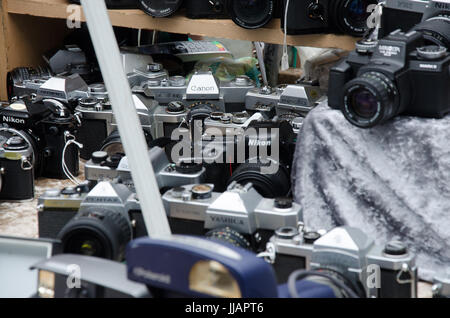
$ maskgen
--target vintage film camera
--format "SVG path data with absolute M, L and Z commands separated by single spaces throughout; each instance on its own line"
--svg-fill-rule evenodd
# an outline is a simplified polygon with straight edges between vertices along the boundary
M 168 189 L 186 184 L 199 183 L 204 182 L 205 178 L 205 168 L 198 164 L 187 164 L 181 163 L 177 165 L 169 162 L 163 149 L 159 147 L 152 147 L 149 151 L 149 155 L 155 174 L 160 189 Z M 91 181 L 114 180 L 119 177 L 122 182 L 129 184 L 132 188 L 132 183 L 131 172 L 128 165 L 128 158 L 122 154 L 116 154 L 108 156 L 106 152 L 99 151 L 93 153 L 92 159 L 85 164 L 85 179 Z
M 301 218 L 301 208 L 289 198 L 268 199 L 260 195 L 250 182 L 244 186 L 233 182 L 224 193 L 214 192 L 212 184 L 202 184 L 188 185 L 171 189 L 163 195 L 163 201 L 172 229 L 175 233 L 197 235 L 203 235 L 224 240 L 243 248 L 257 250 L 266 243 L 268 239 L 280 225 L 288 226 L 288 224 L 295 226 Z
M 323 95 L 323 94 L 319 86 L 313 83 L 308 84 L 291 85 L 282 85 L 275 88 L 265 87 L 253 89 L 248 92 L 245 99 L 245 106 L 248 111 L 257 111 L 271 114 L 275 111 L 276 115 L 293 114 L 304 116 L 317 105 L 319 100 Z
M 18 100 L 0 109 L 0 123 L 5 127 L 17 129 L 26 141 L 33 146 L 34 168 L 35 177 L 42 177 L 62 179 L 67 179 L 67 172 L 74 176 L 78 175 L 79 165 L 79 157 L 78 146 L 75 141 L 75 137 L 80 123 L 78 118 L 70 113 L 66 106 L 56 99 L 32 99 L 27 97 L 21 100 Z
M 63 253 L 82 254 L 121 261 L 123 259 L 126 245 L 132 238 L 147 235 L 140 209 L 140 205 L 135 193 L 128 188 L 126 184 L 114 183 L 105 181 L 97 184 L 92 190 L 85 184 L 72 188 L 65 188 L 61 190 L 47 190 L 38 200 L 38 214 L 39 236 L 43 238 L 57 238 L 61 240 Z
M 381 25 L 380 36 L 382 37 L 389 34 L 397 29 L 400 29 L 405 32 L 411 29 L 417 30 L 422 32 L 428 41 L 435 44 L 444 46 L 450 49 L 450 4 L 444 0 L 386 0 L 383 6 L 383 13 L 381 17 Z M 397 18 L 401 15 L 401 19 Z
M 153 98 L 162 105 L 166 105 L 171 102 L 178 101 L 182 102 L 187 108 L 191 108 L 195 106 L 200 102 L 209 104 L 214 109 L 218 111 L 226 111 L 230 112 L 243 110 L 242 105 L 245 100 L 245 95 L 250 89 L 255 88 L 255 83 L 245 76 L 238 76 L 235 80 L 227 82 L 218 80 L 210 71 L 197 71 L 188 81 L 183 77 L 177 76 L 140 82 L 138 85 L 132 87 L 134 93 L 142 93 L 149 97 Z
M 275 234 L 267 245 L 267 250 L 258 256 L 265 257 L 267 261 L 273 264 L 279 281 L 286 281 L 293 271 L 300 268 L 308 269 L 307 276 L 314 276 L 318 272 L 326 274 L 352 290 L 351 294 L 355 294 L 360 297 L 401 298 L 417 298 L 417 268 L 415 264 L 415 256 L 402 242 L 392 241 L 383 246 L 376 245 L 373 240 L 357 228 L 347 227 L 338 227 L 323 235 L 312 231 L 306 231 L 302 225 L 298 227 L 283 227 L 276 230 Z M 342 296 L 347 298 L 346 292 L 342 290 Z
M 0 127 L 0 200 L 26 200 L 34 198 L 34 154 L 32 145 L 24 134 L 14 129 L 8 128 Z
M 398 29 L 385 38 L 373 44 L 370 50 L 363 46 L 351 53 L 345 61 L 331 69 L 330 75 L 328 99 L 330 107 L 342 110 L 347 120 L 358 127 L 367 128 L 381 124 L 400 114 L 424 117 L 440 118 L 450 111 L 450 75 L 448 71 L 450 63 L 450 55 L 445 47 L 433 45 L 424 45 L 424 40 L 421 32 L 413 31 L 405 34 Z
M 370 15 L 369 6 L 378 4 L 378 0 L 302 0 L 294 1 L 290 0 L 287 12 L 287 34 L 294 35 L 301 34 L 324 33 L 342 33 L 357 36 L 362 36 L 368 29 L 367 21 Z M 281 14 L 281 25 L 284 30 L 285 22 L 285 15 Z M 284 4 L 283 13 L 286 10 L 287 0 L 283 0 Z
M 75 112 L 81 118 L 81 126 L 78 131 L 77 140 L 83 144 L 83 148 L 80 152 L 80 157 L 84 159 L 90 159 L 93 152 L 100 150 L 104 150 L 111 154 L 116 152 L 123 151 L 121 146 L 120 137 L 117 131 L 117 126 L 105 86 L 102 84 L 94 84 L 89 86 L 89 97 L 79 99 Z M 147 140 L 151 140 L 152 114 L 158 106 L 159 103 L 142 95 L 133 94 L 133 99 L 142 127 L 146 134 Z

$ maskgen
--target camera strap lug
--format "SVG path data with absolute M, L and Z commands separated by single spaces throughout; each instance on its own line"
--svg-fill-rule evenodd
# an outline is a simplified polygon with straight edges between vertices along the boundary
M 276 255 L 276 250 L 275 246 L 272 242 L 268 242 L 266 246 L 266 251 L 257 254 L 257 257 L 263 258 L 266 262 L 270 264 L 274 264 L 275 263 Z
M 397 277 L 396 279 L 399 284 L 412 284 L 414 281 L 414 274 L 409 265 L 405 263 L 401 265 L 403 266 L 402 267 L 401 270 L 398 272 Z M 402 279 L 402 274 L 403 276 L 406 272 L 408 274 L 410 278 L 408 279 Z
M 21 166 L 22 170 L 27 171 L 31 170 L 33 168 L 33 164 L 31 163 L 27 157 L 23 156 L 21 158 Z

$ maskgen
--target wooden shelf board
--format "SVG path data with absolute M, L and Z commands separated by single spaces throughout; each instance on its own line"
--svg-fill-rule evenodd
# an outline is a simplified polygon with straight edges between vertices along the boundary
M 235 25 L 232 21 L 227 19 L 223 20 L 191 20 L 179 14 L 169 18 L 153 18 L 138 10 L 109 10 L 112 25 L 132 28 L 164 31 L 168 32 L 222 38 L 281 44 L 283 43 L 283 34 L 280 27 L 280 22 L 277 18 L 263 28 L 254 30 L 247 30 Z M 59 19 L 66 19 L 70 13 L 67 0 L 7 0 L 7 12 L 13 14 L 27 15 Z M 310 35 L 288 36 L 288 45 L 332 48 L 341 48 L 347 50 L 354 50 L 355 38 L 348 36 L 327 34 L 325 35 Z M 80 20 L 85 21 L 83 13 Z

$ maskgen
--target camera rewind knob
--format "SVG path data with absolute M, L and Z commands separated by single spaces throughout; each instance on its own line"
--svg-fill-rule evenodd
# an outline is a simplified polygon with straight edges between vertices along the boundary
M 93 153 L 91 158 L 94 164 L 99 164 L 105 161 L 108 157 L 108 153 L 103 151 L 97 151 Z
M 408 249 L 404 243 L 399 241 L 391 241 L 386 244 L 384 249 L 384 253 L 389 256 L 397 256 L 404 255 L 408 253 Z

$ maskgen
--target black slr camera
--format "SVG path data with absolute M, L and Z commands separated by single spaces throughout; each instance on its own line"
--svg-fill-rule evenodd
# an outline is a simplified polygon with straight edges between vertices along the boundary
M 32 145 L 27 141 L 26 136 L 17 130 L 4 127 L 0 129 L 0 200 L 26 200 L 34 198 L 34 158 Z
M 348 56 L 346 60 L 332 69 L 330 73 L 329 90 L 328 94 L 330 107 L 342 110 L 347 120 L 358 127 L 367 128 L 381 124 L 400 114 L 423 117 L 440 118 L 450 111 L 450 76 L 449 72 L 450 60 L 450 55 L 445 47 L 433 45 L 424 45 L 425 41 L 422 33 L 415 31 L 404 33 L 398 30 L 376 43 L 362 42 L 358 44 L 358 48 Z
M 74 138 L 77 131 L 79 122 L 60 101 L 52 99 L 34 99 L 30 97 L 24 97 L 23 99 L 17 100 L 10 104 L 6 105 L 0 109 L 0 123 L 4 127 L 13 128 L 20 132 L 21 136 L 33 147 L 34 165 L 35 176 L 60 179 L 67 179 L 65 170 L 69 172 L 74 176 L 78 175 L 79 167 L 79 154 L 77 145 L 73 144 Z
M 448 1 L 442 0 L 386 0 L 383 9 L 383 13 L 381 17 L 381 25 L 380 36 L 382 37 L 398 29 L 405 31 L 412 29 L 422 32 L 427 40 L 432 43 L 450 48 L 450 5 Z
M 282 29 L 286 23 L 287 34 L 293 35 L 317 33 L 342 33 L 357 36 L 362 36 L 369 29 L 367 24 L 370 14 L 370 6 L 378 4 L 378 0 L 300 0 L 296 1 L 290 0 L 287 12 L 287 21 L 285 22 L 285 12 L 288 1 L 284 0 L 284 8 L 282 16 Z
M 205 18 L 214 19 L 227 18 L 229 17 L 226 2 L 226 0 L 185 0 L 186 14 L 187 17 L 193 19 L 200 19 Z

